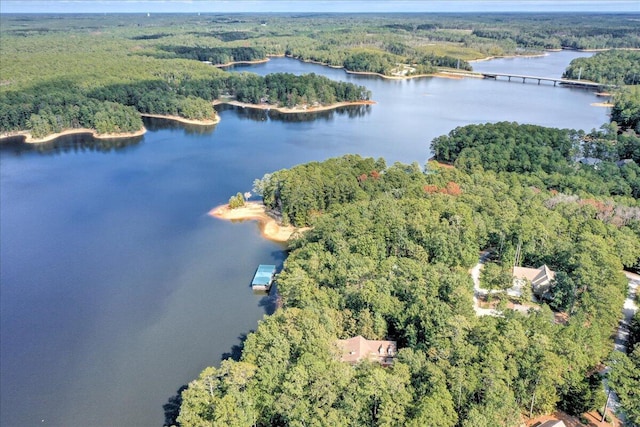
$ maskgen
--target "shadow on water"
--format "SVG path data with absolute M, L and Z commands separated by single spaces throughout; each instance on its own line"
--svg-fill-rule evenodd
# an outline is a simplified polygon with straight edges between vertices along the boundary
M 182 402 L 182 394 L 189 386 L 185 384 L 178 388 L 175 394 L 169 397 L 166 403 L 162 406 L 164 413 L 164 420 L 163 427 L 175 427 L 179 426 L 177 419 L 179 415 Z M 238 337 L 239 343 L 232 346 L 230 352 L 226 352 L 221 355 L 221 360 L 231 359 L 237 362 L 241 357 L 245 342 L 248 336 L 248 332 L 247 334 L 242 334 Z M 253 331 L 249 331 L 251 334 Z
M 180 407 L 182 403 L 182 392 L 189 387 L 186 385 L 182 385 L 177 391 L 175 395 L 171 396 L 168 400 L 166 404 L 163 405 L 164 415 L 165 420 L 163 426 L 168 427 L 178 426 L 177 419 L 179 415 Z
M 288 113 L 283 113 L 273 110 L 266 110 L 254 108 L 246 108 L 225 104 L 216 105 L 216 111 L 221 112 L 231 110 L 235 111 L 239 118 L 259 122 L 265 122 L 270 120 L 282 122 L 293 123 L 319 121 L 331 122 L 337 116 L 345 116 L 352 118 L 363 117 L 371 112 L 371 105 L 358 105 L 342 107 L 330 110 L 314 112 Z
M 169 397 L 168 401 L 163 405 L 164 417 L 164 427 L 174 427 L 178 426 L 177 419 L 179 415 L 182 402 L 182 392 L 188 388 L 188 385 L 182 385 L 173 396 Z M 277 278 L 268 292 L 264 291 L 254 291 L 255 295 L 262 296 L 257 304 L 264 309 L 266 315 L 272 315 L 276 310 L 280 302 L 277 286 Z M 232 346 L 230 351 L 222 353 L 221 360 L 231 359 L 235 361 L 239 361 L 241 357 L 245 342 L 249 334 L 255 331 L 252 330 L 247 333 L 238 336 L 238 343 Z M 271 256 L 277 267 L 277 271 L 282 271 L 284 261 L 286 258 L 286 251 L 276 251 L 271 251 Z
M 143 139 L 143 136 L 127 138 L 101 139 L 97 139 L 88 134 L 75 134 L 62 136 L 52 141 L 33 144 L 24 142 L 25 136 L 18 136 L 6 139 L 0 145 L 0 152 L 10 152 L 16 155 L 35 153 L 46 155 L 56 155 L 81 152 L 102 152 L 107 153 L 115 151 L 119 151 L 130 150 L 137 147 Z
M 51 141 L 40 143 L 25 143 L 25 136 L 20 135 L 4 139 L 0 144 L 0 152 L 18 155 L 36 153 L 46 155 L 56 155 L 83 152 L 99 152 L 108 153 L 116 151 L 121 152 L 135 148 L 143 141 L 144 136 L 140 136 L 125 138 L 101 139 L 93 138 L 89 132 L 84 134 L 75 134 L 62 136 Z M 216 125 L 193 125 L 166 119 L 144 117 L 143 122 L 148 131 L 153 131 L 170 129 L 182 130 L 188 135 L 206 135 L 213 134 Z
M 246 334 L 242 334 L 238 337 L 239 343 L 232 346 L 231 351 L 223 353 L 221 357 L 221 360 L 231 359 L 235 361 L 239 361 L 242 354 L 242 351 L 244 347 L 244 344 L 248 336 L 248 334 L 254 332 L 253 330 Z
M 255 295 L 264 295 L 258 303 L 259 307 L 263 308 L 266 315 L 270 315 L 274 313 L 277 307 L 278 298 L 277 281 L 274 281 L 268 293 L 264 291 L 253 291 Z

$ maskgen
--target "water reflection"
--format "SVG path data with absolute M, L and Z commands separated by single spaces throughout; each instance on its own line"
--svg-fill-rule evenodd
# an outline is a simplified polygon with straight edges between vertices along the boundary
M 135 148 L 143 140 L 142 136 L 127 138 L 103 139 L 97 139 L 88 134 L 77 134 L 62 136 L 52 141 L 34 144 L 24 142 L 25 136 L 18 136 L 6 139 L 0 145 L 0 151 L 4 154 L 12 153 L 19 155 L 30 153 L 36 153 L 48 155 L 56 155 L 72 153 L 91 152 L 100 152 L 107 153 L 115 151 L 122 151 Z
M 209 135 L 213 133 L 217 125 L 197 125 L 180 122 L 174 120 L 151 117 L 143 117 L 143 122 L 148 131 L 169 130 L 183 130 L 186 135 Z
M 92 137 L 90 133 L 76 134 L 62 136 L 51 141 L 33 144 L 24 142 L 25 136 L 19 135 L 5 139 L 0 144 L 0 153 L 19 155 L 30 153 L 35 153 L 47 155 L 56 155 L 72 153 L 93 152 L 107 153 L 116 151 L 122 152 L 136 148 L 143 141 L 144 137 L 140 136 L 125 138 L 113 138 L 105 139 Z M 171 130 L 182 130 L 186 135 L 203 136 L 213 134 L 217 125 L 198 125 L 188 124 L 167 119 L 143 117 L 143 122 L 148 131 Z
M 346 116 L 350 118 L 356 118 L 363 117 L 371 113 L 371 105 L 358 105 L 342 107 L 330 110 L 312 112 L 290 113 L 282 113 L 275 110 L 267 110 L 252 108 L 246 108 L 225 104 L 216 105 L 216 109 L 219 113 L 225 111 L 235 111 L 239 119 L 260 122 L 271 120 L 280 122 L 293 123 L 309 122 L 320 121 L 329 122 L 333 121 L 336 116 Z

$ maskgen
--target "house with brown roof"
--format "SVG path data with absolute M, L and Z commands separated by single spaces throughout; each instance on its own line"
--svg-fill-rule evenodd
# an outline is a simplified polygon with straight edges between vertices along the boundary
M 512 289 L 516 288 L 520 288 L 528 283 L 530 283 L 532 287 L 532 292 L 539 297 L 543 296 L 549 289 L 553 280 L 555 279 L 555 272 L 549 269 L 546 265 L 543 265 L 538 268 L 514 267 L 513 269 L 514 285 Z
M 361 336 L 357 336 L 352 338 L 341 340 L 337 340 L 337 346 L 342 352 L 341 361 L 355 364 L 365 359 L 379 363 L 384 366 L 390 366 L 397 353 L 397 345 L 395 341 L 379 340 L 368 340 Z

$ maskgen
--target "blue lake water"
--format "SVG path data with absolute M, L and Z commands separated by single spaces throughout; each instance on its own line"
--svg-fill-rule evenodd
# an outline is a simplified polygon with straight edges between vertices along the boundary
M 71 136 L 38 147 L 11 141 L 0 145 L 0 281 L 1 287 L 0 424 L 4 426 L 75 426 L 162 426 L 166 401 L 207 366 L 218 364 L 275 304 L 272 298 L 252 293 L 249 285 L 257 264 L 281 264 L 285 257 L 283 246 L 261 239 L 257 223 L 228 223 L 208 217 L 207 212 L 237 192 L 250 190 L 253 180 L 270 171 L 349 153 L 385 158 L 389 164 L 395 161 L 426 163 L 431 139 L 469 123 L 508 121 L 590 130 L 608 121 L 608 110 L 590 104 L 603 101 L 587 90 L 489 80 L 428 78 L 402 81 L 347 74 L 342 70 L 277 57 L 264 64 L 235 68 L 231 71 L 314 73 L 367 86 L 378 104 L 309 115 L 287 115 L 235 108 L 222 108 L 220 124 L 208 130 L 155 119 L 144 120 L 149 130 L 142 138 L 110 142 L 94 141 L 89 136 Z M 474 68 L 496 67 L 557 78 L 571 59 L 585 53 L 559 52 L 540 58 L 504 59 L 474 64 Z

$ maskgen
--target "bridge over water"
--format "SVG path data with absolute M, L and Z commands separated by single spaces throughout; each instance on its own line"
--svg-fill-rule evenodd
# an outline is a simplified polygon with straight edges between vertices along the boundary
M 537 76 L 502 73 L 479 73 L 485 78 L 495 79 L 502 78 L 507 78 L 509 82 L 513 79 L 522 79 L 522 83 L 524 83 L 528 80 L 537 80 L 539 85 L 543 81 L 553 82 L 554 86 L 558 84 L 562 85 L 579 87 L 598 88 L 605 85 L 590 81 L 567 79 L 561 78 L 543 77 Z

